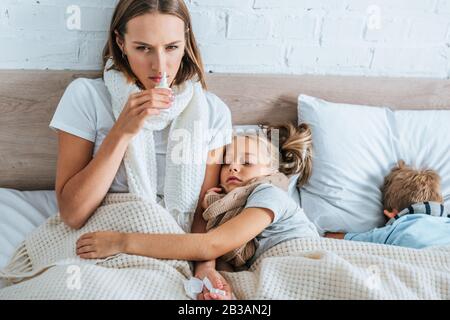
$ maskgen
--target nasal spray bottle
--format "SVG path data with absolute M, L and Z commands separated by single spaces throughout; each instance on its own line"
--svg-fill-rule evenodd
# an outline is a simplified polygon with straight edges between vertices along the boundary
M 164 72 L 162 78 L 160 82 L 155 88 L 165 88 L 170 89 L 170 87 L 167 81 L 167 74 L 168 73 Z
M 160 82 L 155 88 L 163 88 L 171 90 L 171 89 L 167 81 L 167 73 L 165 72 L 163 72 L 163 75 Z M 159 112 L 169 112 L 166 110 L 162 110 Z M 173 98 L 171 99 L 174 99 L 174 96 L 172 96 Z

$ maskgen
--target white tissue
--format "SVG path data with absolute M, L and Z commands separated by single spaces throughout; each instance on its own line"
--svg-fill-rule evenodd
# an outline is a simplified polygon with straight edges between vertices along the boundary
M 203 280 L 203 282 L 207 289 L 212 293 L 219 294 L 224 296 L 226 295 L 225 291 L 218 289 L 214 288 L 212 284 L 208 278 L 206 276 Z
M 192 277 L 188 280 L 184 280 L 184 287 L 187 294 L 190 298 L 195 300 L 197 299 L 197 295 L 202 292 L 203 288 L 203 284 L 202 280 L 199 279 L 194 277 Z
M 225 296 L 226 292 L 222 290 L 214 288 L 212 284 L 208 278 L 206 276 L 203 280 L 193 277 L 192 277 L 188 280 L 184 280 L 184 286 L 186 293 L 191 299 L 195 300 L 197 299 L 197 295 L 203 291 L 203 286 L 204 286 L 212 293 L 219 294 Z

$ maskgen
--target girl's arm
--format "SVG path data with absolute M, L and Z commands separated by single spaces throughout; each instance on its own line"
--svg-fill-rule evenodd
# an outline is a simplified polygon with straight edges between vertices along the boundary
M 202 216 L 203 212 L 203 208 L 202 203 L 207 190 L 211 187 L 217 187 L 220 182 L 220 172 L 223 161 L 223 155 L 226 147 L 220 147 L 208 153 L 208 161 L 206 169 L 204 182 L 201 191 L 196 212 L 195 211 L 191 232 L 196 233 L 206 233 L 206 223 Z M 204 286 L 202 293 L 198 294 L 197 298 L 200 300 L 209 299 L 232 299 L 232 290 L 231 286 L 227 281 L 216 269 L 216 259 L 211 260 L 194 262 L 194 275 L 196 278 L 203 279 L 206 277 L 211 281 L 214 287 L 225 291 L 226 293 L 225 297 L 211 295 L 208 289 Z
M 119 253 L 145 256 L 162 259 L 169 259 L 203 261 L 215 259 L 230 251 L 235 249 L 255 238 L 259 234 L 273 221 L 274 216 L 271 210 L 263 208 L 247 208 L 240 214 L 207 233 L 197 234 L 146 234 L 134 233 L 126 234 L 114 232 L 100 232 L 83 235 L 77 242 L 77 253 L 82 258 L 104 258 Z
M 208 233 L 194 234 L 126 234 L 125 237 L 124 253 L 135 255 L 141 255 L 156 258 L 201 261 L 215 259 L 237 248 L 253 239 L 265 229 L 270 224 L 273 219 L 273 212 L 267 209 L 257 208 L 247 208 L 239 215 Z

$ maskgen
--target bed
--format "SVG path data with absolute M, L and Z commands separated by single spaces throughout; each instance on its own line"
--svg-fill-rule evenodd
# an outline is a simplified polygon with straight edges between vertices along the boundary
M 251 299 L 285 298 L 290 299 L 309 298 L 313 299 L 342 298 L 449 298 L 450 279 L 446 274 L 450 269 L 449 250 L 416 252 L 409 249 L 391 248 L 384 246 L 344 245 L 333 240 L 324 240 L 319 244 L 300 240 L 278 246 L 262 257 L 252 270 L 234 274 L 227 274 L 227 278 L 232 282 L 238 298 Z M 57 209 L 54 191 L 57 145 L 56 135 L 47 127 L 67 84 L 79 77 L 98 78 L 100 74 L 94 71 L 42 71 L 6 70 L 0 72 L 0 230 L 4 243 L 0 244 L 0 268 L 4 267 L 14 251 L 27 235 L 48 218 L 55 215 Z M 450 110 L 450 80 L 398 78 L 369 78 L 363 77 L 220 74 L 211 73 L 206 76 L 209 89 L 223 99 L 232 111 L 233 125 L 249 125 L 290 121 L 297 122 L 298 95 L 304 94 L 340 103 L 418 110 L 431 109 Z M 301 284 L 317 278 L 318 267 L 334 288 L 312 285 L 311 290 L 300 291 Z M 421 290 L 430 262 L 434 271 L 426 281 L 433 281 L 432 290 Z M 375 265 L 391 265 L 393 271 L 391 275 L 381 275 Z M 183 298 L 182 289 L 176 295 L 147 295 L 146 298 Z M 300 264 L 304 267 L 301 275 L 293 275 L 292 270 L 280 271 Z M 373 272 L 381 284 L 375 292 L 371 287 Z M 407 281 L 401 282 L 402 274 L 410 275 Z M 76 296 L 99 298 L 96 294 Z M 402 265 L 395 265 L 391 259 L 401 261 Z M 342 283 L 347 282 L 352 284 L 351 290 Z M 354 267 L 347 266 L 350 260 L 354 262 Z M 261 279 L 267 279 L 267 283 L 261 285 Z M 366 250 L 370 250 L 370 256 L 366 255 Z M 273 284 L 273 278 L 277 279 L 277 284 Z M 259 277 L 250 276 L 252 272 Z

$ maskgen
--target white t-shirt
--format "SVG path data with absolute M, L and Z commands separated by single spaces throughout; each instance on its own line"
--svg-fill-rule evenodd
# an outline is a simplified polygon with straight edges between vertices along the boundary
M 94 143 L 94 156 L 115 122 L 112 110 L 110 94 L 102 79 L 92 79 L 80 78 L 73 81 L 67 88 L 58 105 L 49 127 L 55 131 L 61 130 Z M 206 92 L 206 96 L 209 108 L 209 128 L 216 132 L 209 141 L 209 150 L 216 149 L 225 145 L 231 143 L 231 114 L 225 103 L 212 93 Z M 163 196 L 167 145 L 170 125 L 164 129 L 154 133 L 158 178 L 157 185 L 157 194 Z M 125 168 L 122 162 L 108 192 L 128 192 L 127 176 Z

